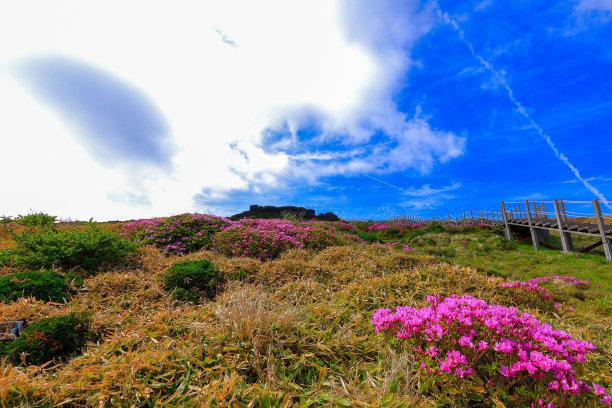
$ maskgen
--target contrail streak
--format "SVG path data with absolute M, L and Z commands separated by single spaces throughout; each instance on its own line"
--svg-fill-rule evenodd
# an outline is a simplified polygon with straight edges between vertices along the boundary
M 408 191 L 400 187 L 396 186 L 384 181 L 366 174 L 364 173 L 362 173 L 362 175 L 371 179 L 379 182 L 386 185 L 399 190 L 403 192 L 407 192 Z
M 579 171 L 569 160 L 564 154 L 560 152 L 550 137 L 534 119 L 529 114 L 523 105 L 516 98 L 513 90 L 503 75 L 497 70 L 486 60 L 481 56 L 475 52 L 473 45 L 465 38 L 465 33 L 456 21 L 450 17 L 438 7 L 437 10 L 438 16 L 447 24 L 453 27 L 458 34 L 461 40 L 469 49 L 473 57 L 478 60 L 483 67 L 504 87 L 509 98 L 516 107 L 519 112 L 531 125 L 546 142 L 553 151 L 556 157 L 564 163 L 573 173 L 578 180 L 601 201 L 607 201 L 604 195 L 586 180 L 581 175 Z M 612 208 L 609 204 L 605 203 L 608 208 Z

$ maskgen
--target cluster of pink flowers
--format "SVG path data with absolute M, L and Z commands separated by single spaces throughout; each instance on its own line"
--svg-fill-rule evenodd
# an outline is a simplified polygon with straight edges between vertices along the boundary
M 539 286 L 541 282 L 558 279 L 577 285 L 589 285 L 589 280 L 581 281 L 574 277 L 554 275 L 554 276 L 531 279 L 526 282 L 520 281 L 516 281 L 503 283 L 499 283 L 501 287 L 514 288 L 519 288 L 523 292 L 529 296 L 533 296 L 545 301 L 552 301 L 553 295 L 549 293 L 546 289 Z M 559 306 L 556 302 L 551 304 L 555 308 Z M 515 296 L 519 297 L 521 296 L 517 295 Z
M 335 228 L 338 229 L 343 229 L 351 231 L 355 231 L 359 230 L 353 225 L 348 223 L 342 222 L 340 222 L 335 224 Z
M 575 377 L 574 364 L 586 362 L 584 356 L 596 348 L 588 341 L 575 340 L 565 331 L 553 330 L 550 325 L 541 323 L 528 313 L 521 314 L 516 308 L 488 304 L 484 301 L 467 295 L 460 297 L 453 296 L 442 299 L 438 296 L 429 296 L 425 299 L 429 305 L 420 309 L 404 306 L 397 307 L 395 311 L 386 308 L 374 311 L 372 322 L 377 332 L 382 331 L 391 336 L 409 341 L 423 371 L 435 375 L 449 374 L 454 379 L 478 374 L 484 382 L 527 386 L 544 387 L 551 392 L 562 392 L 564 397 L 569 394 L 585 398 L 602 397 L 601 401 L 610 404 L 610 398 L 602 387 L 595 384 L 591 387 Z
M 400 242 L 395 242 L 391 243 L 388 243 L 382 244 L 389 247 L 400 247 L 403 251 L 408 252 L 416 252 L 418 251 L 412 248 L 407 245 Z
M 361 244 L 365 246 L 366 246 L 370 245 L 367 242 L 357 235 L 349 233 L 345 233 L 340 236 L 350 243 L 354 243 Z
M 148 247 L 160 248 L 164 254 L 183 254 L 209 248 L 211 244 L 211 238 L 217 232 L 230 225 L 230 221 L 225 218 L 203 214 L 182 214 L 176 216 L 133 221 L 124 225 L 120 236 L 132 241 L 139 242 Z
M 413 228 L 411 229 L 425 227 L 429 225 L 429 224 L 425 222 L 421 222 L 419 223 L 409 224 L 404 227 L 405 228 Z M 396 223 L 396 227 L 398 227 L 399 229 L 399 227 Z
M 213 248 L 229 256 L 254 257 L 264 260 L 276 257 L 283 251 L 289 248 L 310 249 L 321 249 L 338 242 L 332 231 L 316 227 L 295 225 L 292 221 L 275 219 L 243 219 L 236 222 L 231 222 L 230 226 L 219 232 L 213 238 Z
M 569 276 L 565 276 L 556 275 L 552 276 L 532 279 L 528 281 L 539 284 L 541 282 L 545 282 L 551 280 L 559 279 L 576 285 L 587 285 L 591 282 L 587 280 L 582 281 L 577 279 L 577 278 Z
M 376 223 L 369 226 L 368 225 L 368 230 L 371 231 L 377 231 L 391 228 L 391 227 L 385 224 L 380 223 Z

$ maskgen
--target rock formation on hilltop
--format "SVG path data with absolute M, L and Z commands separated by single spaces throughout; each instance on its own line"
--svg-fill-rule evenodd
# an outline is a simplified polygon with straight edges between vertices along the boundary
M 303 207 L 287 206 L 278 207 L 274 206 L 267 206 L 251 205 L 249 210 L 229 217 L 231 219 L 236 220 L 244 218 L 264 218 L 268 219 L 277 218 L 281 218 L 286 214 L 290 214 L 299 219 L 308 220 L 314 219 L 324 221 L 338 221 L 341 219 L 331 212 L 316 214 L 314 209 L 307 209 Z

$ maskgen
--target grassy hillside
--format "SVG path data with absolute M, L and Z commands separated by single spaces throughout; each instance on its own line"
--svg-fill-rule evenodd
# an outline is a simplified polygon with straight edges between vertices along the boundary
M 591 390 L 579 397 L 554 391 L 523 374 L 509 379 L 499 373 L 500 363 L 512 355 L 489 350 L 467 355 L 474 359 L 491 358 L 470 376 L 429 374 L 419 366 L 412 342 L 373 330 L 372 319 L 376 309 L 409 306 L 417 309 L 425 306 L 428 296 L 470 295 L 493 305 L 515 307 L 557 330 L 565 330 L 573 339 L 591 341 L 598 349 L 586 354 L 585 364 L 576 363 L 576 377 L 610 390 L 612 358 L 612 266 L 599 254 L 577 256 L 546 250 L 534 252 L 529 245 L 506 242 L 499 230 L 476 226 L 458 229 L 424 225 L 416 228 L 400 223 L 314 223 L 292 226 L 273 224 L 290 238 L 274 235 L 265 242 L 270 225 L 243 224 L 223 233 L 211 231 L 210 240 L 187 240 L 199 232 L 192 224 L 175 248 L 169 252 L 171 232 L 194 219 L 182 218 L 182 224 L 164 218 L 154 222 L 105 224 L 102 230 L 116 234 L 114 240 L 140 240 L 141 245 L 126 256 L 91 268 L 52 266 L 56 271 L 77 274 L 85 280 L 60 302 L 47 302 L 29 297 L 0 302 L 0 321 L 27 320 L 30 325 L 50 317 L 87 312 L 88 343 L 77 351 L 35 366 L 28 355 L 10 355 L 3 343 L 5 358 L 0 363 L 0 407 L 103 406 L 124 407 L 182 406 L 191 407 L 328 407 L 529 406 L 541 399 L 556 406 L 606 406 Z M 168 269 L 177 262 L 208 259 L 219 270 L 213 298 L 195 291 L 191 301 L 180 300 L 163 282 Z M 502 287 L 500 283 L 554 275 L 571 276 L 590 284 L 576 284 L 560 278 L 539 284 L 553 299 L 544 299 L 516 288 Z M 0 249 L 17 249 L 23 227 L 0 227 Z M 7 251 L 0 277 L 25 270 Z M 87 225 L 65 225 L 55 229 L 86 231 Z M 202 229 L 223 221 L 197 219 Z M 198 241 L 207 249 L 179 251 Z M 42 250 L 42 241 L 31 248 Z M 103 245 L 101 239 L 88 248 Z

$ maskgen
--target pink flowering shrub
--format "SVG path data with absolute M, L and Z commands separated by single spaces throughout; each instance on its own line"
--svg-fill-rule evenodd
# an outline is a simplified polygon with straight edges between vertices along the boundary
M 394 242 L 390 243 L 386 243 L 382 245 L 389 247 L 394 247 L 401 248 L 402 251 L 407 252 L 416 252 L 418 251 L 414 249 L 407 245 L 400 242 Z
M 233 223 L 227 228 L 217 233 L 213 238 L 213 248 L 221 253 L 229 256 L 250 257 L 266 260 L 274 258 L 287 249 L 292 248 L 319 250 L 340 242 L 331 231 L 312 226 L 298 226 L 288 220 L 266 219 L 244 219 Z
M 431 379 L 436 378 L 445 388 L 452 386 L 462 391 L 455 397 L 467 397 L 473 384 L 488 384 L 483 399 L 488 396 L 503 400 L 511 396 L 513 403 L 528 403 L 534 401 L 568 407 L 590 406 L 596 401 L 609 402 L 609 396 L 603 388 L 596 384 L 589 385 L 578 378 L 577 369 L 585 361 L 585 355 L 594 350 L 595 346 L 587 341 L 575 340 L 565 331 L 555 330 L 526 313 L 521 314 L 516 308 L 493 305 L 467 295 L 459 298 L 455 296 L 446 298 L 427 296 L 427 306 L 420 309 L 404 306 L 397 307 L 395 311 L 386 308 L 374 311 L 372 322 L 377 332 L 382 332 L 407 344 L 414 353 L 422 373 Z
M 391 228 L 391 227 L 385 224 L 380 223 L 376 223 L 369 226 L 367 227 L 368 231 L 377 231 Z
M 562 280 L 578 286 L 581 285 L 589 285 L 589 280 L 581 281 L 574 277 L 568 276 L 562 276 L 557 275 L 553 276 L 531 279 L 526 282 L 518 281 L 502 283 L 499 286 L 518 290 L 513 292 L 513 296 L 518 300 L 527 305 L 554 308 L 558 307 L 558 303 L 553 302 L 553 295 L 548 292 L 545 288 L 540 287 L 540 283 L 552 280 Z
M 370 245 L 367 242 L 357 235 L 349 233 L 339 234 L 338 236 L 341 241 L 341 243 L 348 244 L 357 244 L 366 246 Z
M 340 222 L 335 225 L 335 227 L 338 231 L 339 230 L 357 231 L 358 230 L 354 225 L 344 222 Z
M 183 254 L 209 248 L 211 244 L 211 238 L 218 231 L 230 225 L 230 220 L 212 215 L 198 214 L 182 214 L 166 218 L 158 218 L 146 220 L 139 220 L 125 224 L 120 235 L 131 241 L 142 243 L 146 246 L 161 249 L 164 254 Z

